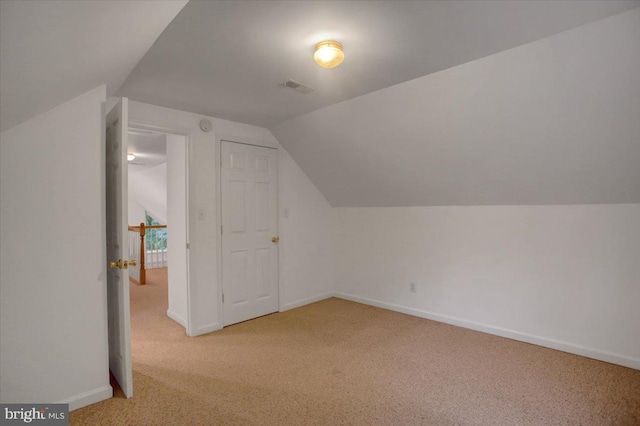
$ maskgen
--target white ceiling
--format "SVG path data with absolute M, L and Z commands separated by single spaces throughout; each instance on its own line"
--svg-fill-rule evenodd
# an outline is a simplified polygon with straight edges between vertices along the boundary
M 107 84 L 108 95 L 115 92 L 168 24 L 186 4 L 187 0 L 157 1 L 69 1 L 47 0 L 21 1 L 1 0 L 0 8 L 0 130 L 5 130 L 102 84 Z
M 185 1 L 1 1 L 0 11 L 0 130 L 6 129 L 101 84 L 107 83 L 108 92 L 145 102 L 269 128 L 334 206 L 390 206 L 423 205 L 611 203 L 640 202 L 640 13 L 639 1 L 192 1 L 184 7 Z M 314 43 L 332 37 L 344 43 L 346 59 L 340 67 L 326 71 L 311 61 Z M 278 86 L 290 77 L 316 89 L 308 95 Z
M 127 164 L 130 172 L 135 173 L 167 162 L 166 134 L 157 132 L 144 130 L 130 129 L 128 136 L 128 147 L 127 152 L 131 152 L 135 154 L 136 158 Z
M 268 127 L 319 108 L 448 68 L 585 24 L 639 6 L 637 1 L 501 1 L 191 1 L 168 27 L 123 84 L 118 95 L 157 105 L 175 108 L 241 122 Z M 342 65 L 332 70 L 321 69 L 312 61 L 314 43 L 327 38 L 334 38 L 343 43 L 346 57 Z M 290 78 L 317 89 L 309 94 L 300 94 L 278 85 Z
M 324 108 L 282 123 L 271 130 L 333 206 L 417 206 L 438 205 L 640 203 L 640 7 L 630 11 L 545 39 Z

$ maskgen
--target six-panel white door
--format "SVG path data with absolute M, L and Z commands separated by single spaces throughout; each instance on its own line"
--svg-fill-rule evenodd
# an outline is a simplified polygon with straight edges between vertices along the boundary
M 278 247 L 277 212 L 277 150 L 268 148 L 224 141 L 221 145 L 222 166 L 221 171 L 222 259 L 223 292 L 224 296 L 223 307 L 224 325 L 229 325 L 278 311 Z

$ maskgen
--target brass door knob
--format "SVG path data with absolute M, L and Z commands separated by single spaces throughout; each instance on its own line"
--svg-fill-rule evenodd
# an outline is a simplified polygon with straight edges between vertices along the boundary
M 272 243 L 278 243 L 279 241 L 279 237 L 272 237 Z
M 110 260 L 109 265 L 110 269 L 116 269 L 114 268 L 123 269 L 128 269 L 129 264 L 134 263 L 131 265 L 135 266 L 136 261 L 134 260 L 130 262 L 121 260 L 120 258 L 117 262 L 111 261 Z
M 137 265 L 137 261 L 135 260 L 129 260 L 128 264 L 130 265 L 128 266 L 135 266 Z

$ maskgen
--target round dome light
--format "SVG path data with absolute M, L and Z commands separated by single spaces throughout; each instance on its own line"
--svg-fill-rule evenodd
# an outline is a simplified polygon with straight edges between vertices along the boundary
M 328 40 L 330 41 L 322 41 L 316 44 L 316 49 L 314 55 L 314 59 L 318 65 L 324 68 L 332 68 L 336 67 L 342 63 L 344 59 L 343 47 L 341 43 Z

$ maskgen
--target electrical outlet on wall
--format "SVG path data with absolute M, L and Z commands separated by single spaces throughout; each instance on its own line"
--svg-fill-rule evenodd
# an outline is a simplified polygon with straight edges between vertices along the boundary
M 416 284 L 412 282 L 411 282 L 409 287 L 409 291 L 412 293 L 416 293 Z

